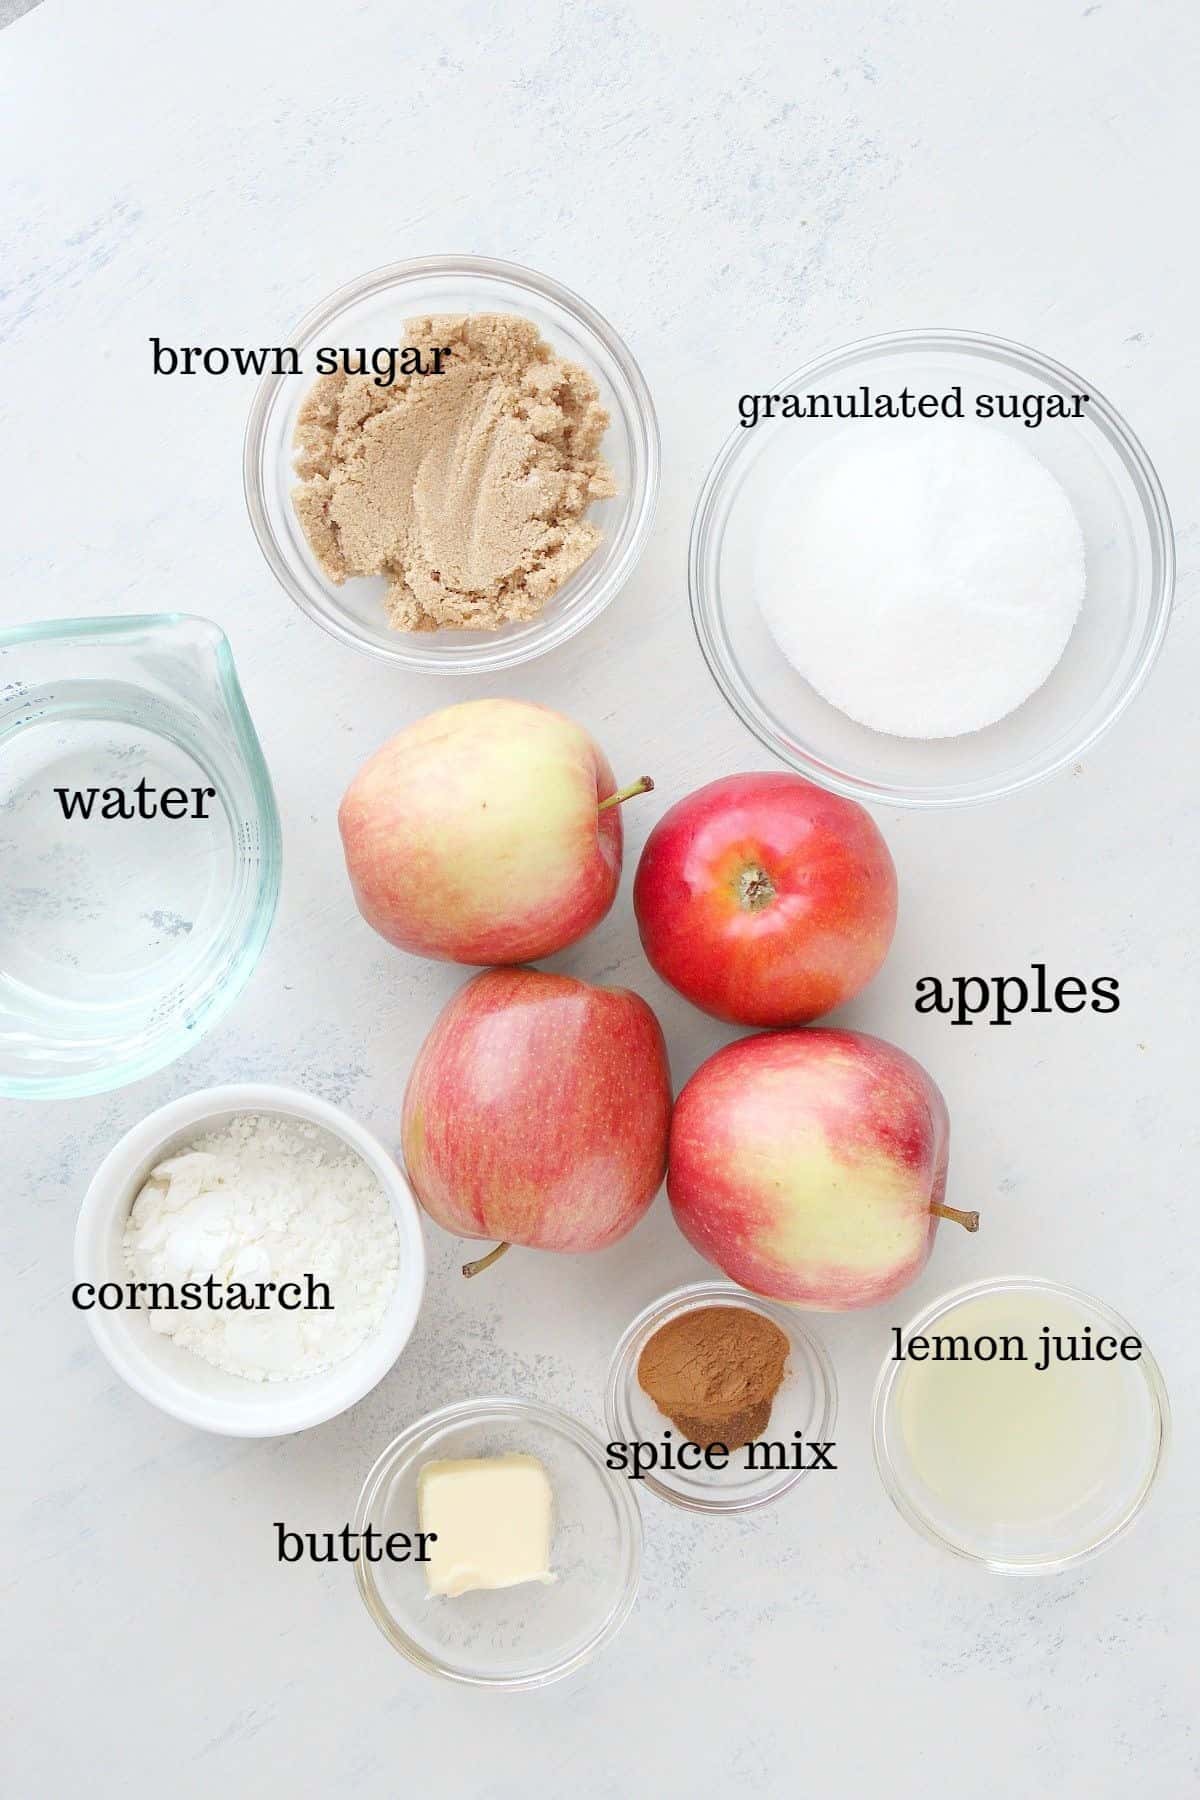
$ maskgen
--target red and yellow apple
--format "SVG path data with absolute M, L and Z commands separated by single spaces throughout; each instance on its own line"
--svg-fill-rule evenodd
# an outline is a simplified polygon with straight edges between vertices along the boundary
M 338 821 L 357 907 L 370 925 L 394 945 L 427 957 L 471 964 L 521 963 L 550 955 L 582 937 L 608 912 L 620 881 L 623 838 L 618 802 L 653 785 L 646 777 L 619 793 L 606 757 L 586 731 L 562 714 L 531 703 L 496 697 L 451 706 L 418 721 L 392 738 L 358 771 L 342 802 Z
M 878 1305 L 906 1287 L 926 1264 L 940 1217 L 977 1229 L 978 1215 L 944 1205 L 950 1125 L 943 1096 L 925 1070 L 902 1050 L 866 1034 L 818 1028 L 752 1036 L 727 1046 L 701 1065 L 677 1098 L 670 1134 L 668 1192 L 675 1218 L 692 1244 L 731 1279 L 757 1294 L 806 1308 L 838 1310 Z
M 886 957 L 895 930 L 897 899 L 895 869 L 883 837 L 864 809 L 791 773 L 733 775 L 711 783 L 672 806 L 648 837 L 635 878 L 634 905 L 643 947 L 656 972 L 699 1008 L 729 1022 L 766 1027 L 808 1023 L 853 997 L 874 977 Z
M 416 1196 L 437 1224 L 462 1236 L 565 1252 L 600 1250 L 625 1235 L 648 1208 L 664 1176 L 672 1089 L 664 1037 L 651 1008 L 636 994 L 527 968 L 486 969 L 450 1000 L 425 1040 L 411 1072 L 403 1106 L 403 1157 Z M 464 1269 L 471 1274 L 494 1259 L 499 1250 Z

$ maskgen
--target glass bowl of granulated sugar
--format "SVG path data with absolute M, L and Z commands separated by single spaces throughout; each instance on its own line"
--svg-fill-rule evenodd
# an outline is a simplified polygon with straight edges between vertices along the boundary
M 1015 792 L 1076 762 L 1117 719 L 1143 684 L 1165 637 L 1174 586 L 1174 544 L 1166 499 L 1145 451 L 1112 405 L 1072 371 L 1022 346 L 972 333 L 918 332 L 868 339 L 825 356 L 766 392 L 741 396 L 740 418 L 713 464 L 695 509 L 688 566 L 692 608 L 701 648 L 725 697 L 748 726 L 786 763 L 827 787 L 863 801 L 926 807 L 967 804 Z

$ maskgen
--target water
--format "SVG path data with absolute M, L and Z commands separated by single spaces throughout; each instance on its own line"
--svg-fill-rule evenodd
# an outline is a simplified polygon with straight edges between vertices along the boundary
M 15 1058 L 27 1063 L 29 1042 L 44 1044 L 55 1059 L 81 1063 L 153 1028 L 204 986 L 207 968 L 229 928 L 231 899 L 237 877 L 237 838 L 221 785 L 185 745 L 189 732 L 160 704 L 152 713 L 154 728 L 121 707 L 90 705 L 82 683 L 71 697 L 60 687 L 50 712 L 31 705 L 29 722 L 0 742 L 0 1069 Z M 201 807 L 208 816 L 130 818 L 102 817 L 102 794 L 88 817 L 66 817 L 57 790 L 120 789 L 136 807 L 135 786 L 143 780 L 160 795 L 164 788 L 218 789 Z

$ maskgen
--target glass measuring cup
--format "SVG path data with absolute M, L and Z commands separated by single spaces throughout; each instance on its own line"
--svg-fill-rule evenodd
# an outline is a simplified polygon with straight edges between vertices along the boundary
M 239 686 L 228 641 L 216 625 L 196 616 L 165 614 L 53 621 L 0 631 L 0 1095 L 29 1098 L 78 1096 L 118 1087 L 162 1067 L 198 1039 L 244 987 L 265 942 L 278 898 L 281 857 L 279 821 L 268 771 Z

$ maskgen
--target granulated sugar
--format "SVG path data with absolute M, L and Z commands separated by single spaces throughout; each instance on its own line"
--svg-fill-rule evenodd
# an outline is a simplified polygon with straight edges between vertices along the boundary
M 1071 503 L 1053 475 L 1036 457 L 998 429 L 942 424 L 925 430 L 857 438 L 849 431 L 798 462 L 780 488 L 759 536 L 759 599 L 765 621 L 784 655 L 824 698 L 861 724 L 895 736 L 929 739 L 972 733 L 1005 717 L 1042 686 L 1066 650 L 1086 589 L 1083 537 Z

